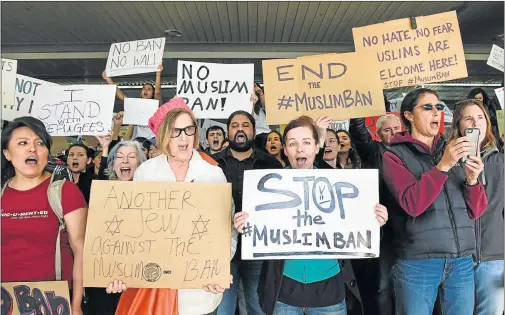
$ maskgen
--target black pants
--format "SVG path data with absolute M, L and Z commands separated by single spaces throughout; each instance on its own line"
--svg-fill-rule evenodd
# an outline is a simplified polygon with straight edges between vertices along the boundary
M 114 315 L 118 305 L 121 294 L 107 294 L 106 289 L 104 288 L 85 288 L 86 296 L 86 300 L 84 304 L 83 311 L 84 315 Z

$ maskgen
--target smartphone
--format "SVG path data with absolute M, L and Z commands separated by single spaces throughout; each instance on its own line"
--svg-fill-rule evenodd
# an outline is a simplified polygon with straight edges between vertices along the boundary
M 468 128 L 464 130 L 464 135 L 468 137 L 470 142 L 472 146 L 469 156 L 476 156 L 477 154 L 478 146 L 480 135 L 480 129 L 476 128 Z M 462 162 L 465 163 L 467 158 L 465 155 L 462 159 Z

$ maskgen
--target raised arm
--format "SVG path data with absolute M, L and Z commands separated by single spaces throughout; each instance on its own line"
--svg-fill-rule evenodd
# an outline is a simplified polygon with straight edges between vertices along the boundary
M 105 81 L 109 84 L 111 85 L 115 85 L 115 84 L 111 78 L 107 76 L 106 71 L 103 71 L 102 76 Z M 121 90 L 117 87 L 116 90 L 116 95 L 120 100 L 124 101 L 125 96 Z
M 161 73 L 163 70 L 163 66 L 161 62 L 159 66 L 158 65 L 158 70 L 156 73 L 155 89 L 154 94 L 155 99 L 159 100 L 159 105 L 161 106 L 163 102 L 162 100 L 161 89 Z

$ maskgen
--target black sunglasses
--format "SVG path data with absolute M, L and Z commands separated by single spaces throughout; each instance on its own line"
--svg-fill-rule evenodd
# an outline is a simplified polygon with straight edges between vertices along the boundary
M 438 104 L 434 105 L 430 104 L 426 104 L 424 105 L 420 105 L 413 108 L 420 107 L 427 111 L 431 111 L 434 107 L 435 108 L 439 111 L 443 111 L 445 107 L 444 106 L 443 104 Z
M 192 125 L 184 128 L 173 128 L 173 131 L 171 136 L 172 138 L 176 138 L 180 136 L 183 130 L 187 137 L 188 136 L 192 136 L 196 133 L 197 127 L 196 125 Z

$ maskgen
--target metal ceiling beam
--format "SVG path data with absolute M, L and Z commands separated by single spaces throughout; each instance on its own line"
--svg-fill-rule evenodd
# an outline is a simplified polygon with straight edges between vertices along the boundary
M 354 43 L 339 43 L 335 44 L 317 43 L 280 43 L 268 44 L 258 43 L 238 44 L 234 43 L 208 44 L 199 43 L 195 44 L 179 43 L 181 44 L 170 43 L 165 46 L 164 58 L 186 59 L 207 58 L 246 58 L 257 59 L 280 58 L 294 58 L 307 55 L 330 53 L 341 53 L 354 51 Z M 107 59 L 109 52 L 110 44 L 72 44 L 56 45 L 52 44 L 44 45 L 2 45 L 2 58 L 21 60 L 62 59 Z M 487 60 L 491 49 L 489 45 L 473 45 L 464 45 L 466 60 Z

